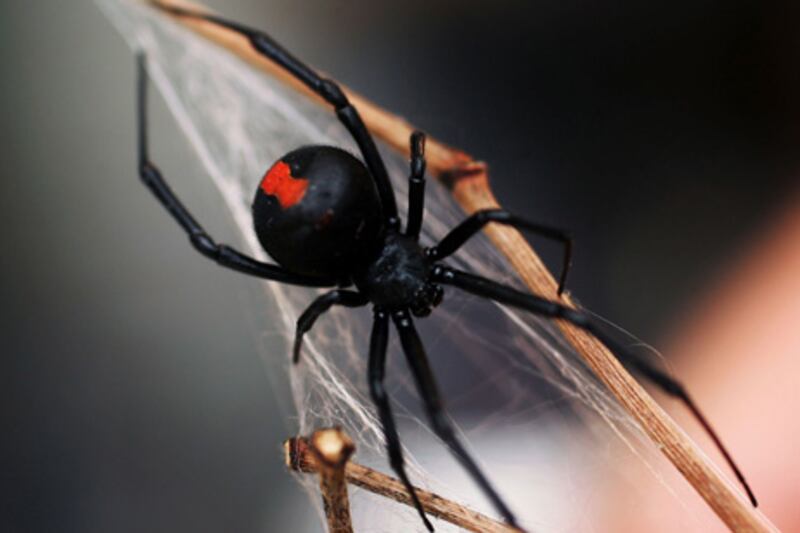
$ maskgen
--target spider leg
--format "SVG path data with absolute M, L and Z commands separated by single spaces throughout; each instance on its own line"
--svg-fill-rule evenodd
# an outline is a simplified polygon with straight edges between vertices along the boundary
M 682 384 L 641 357 L 626 349 L 585 313 L 558 303 L 547 300 L 531 294 L 521 292 L 490 280 L 440 265 L 435 265 L 432 276 L 436 281 L 463 289 L 467 292 L 548 317 L 565 320 L 587 331 L 613 351 L 622 363 L 630 366 L 669 395 L 683 402 L 711 438 L 745 490 L 753 506 L 757 506 L 757 501 L 753 492 L 730 454 L 713 428 L 686 391 Z
M 410 163 L 411 171 L 409 179 L 408 204 L 408 217 L 406 231 L 406 235 L 417 240 L 421 229 L 424 210 L 425 180 L 425 170 L 426 164 L 424 152 L 425 146 L 425 134 L 419 131 L 414 131 L 410 138 L 410 146 L 411 156 Z
M 562 270 L 559 279 L 558 294 L 560 295 L 564 290 L 571 261 L 572 247 L 572 240 L 566 233 L 559 229 L 530 222 L 501 209 L 488 209 L 475 212 L 453 229 L 435 246 L 427 251 L 432 260 L 439 260 L 447 257 L 456 251 L 469 239 L 477 233 L 490 222 L 494 222 L 529 231 L 560 243 L 564 246 Z
M 381 200 L 387 225 L 391 228 L 398 228 L 399 221 L 394 193 L 383 161 L 372 137 L 363 122 L 358 112 L 335 81 L 323 77 L 295 57 L 265 33 L 260 31 L 209 13 L 205 13 L 152 1 L 154 6 L 175 16 L 204 20 L 239 33 L 246 37 L 257 52 L 274 62 L 300 81 L 334 108 L 339 119 L 350 133 L 356 142 L 375 181 Z
M 358 307 L 366 305 L 369 300 L 362 294 L 358 292 L 345 290 L 333 290 L 317 297 L 310 305 L 300 316 L 297 321 L 296 331 L 293 354 L 293 364 L 299 363 L 303 339 L 303 335 L 311 329 L 318 318 L 336 304 L 348 307 Z
M 405 462 L 388 395 L 384 387 L 385 367 L 389 332 L 388 327 L 388 316 L 386 312 L 375 308 L 373 327 L 371 335 L 368 374 L 369 387 L 372 399 L 378 410 L 378 414 L 382 424 L 392 468 L 403 483 L 426 527 L 430 531 L 434 530 L 424 511 L 414 488 L 405 471 Z
M 744 489 L 753 507 L 758 507 L 758 502 L 754 493 L 730 453 L 726 448 L 718 435 L 702 412 L 682 385 L 662 370 L 657 368 L 647 361 L 639 357 L 621 356 L 622 363 L 628 363 L 640 373 L 664 391 L 683 402 L 708 435 L 723 456 L 739 482 Z
M 167 184 L 157 167 L 149 160 L 147 142 L 147 118 L 146 114 L 147 90 L 146 57 L 141 53 L 137 57 L 137 67 L 138 163 L 140 178 L 188 235 L 193 246 L 203 255 L 226 267 L 249 275 L 297 285 L 317 287 L 334 286 L 336 281 L 295 274 L 279 266 L 261 262 L 223 244 L 217 244 L 194 218 Z
M 392 317 L 399 334 L 402 346 L 429 419 L 435 433 L 447 446 L 492 503 L 508 524 L 517 527 L 515 517 L 458 439 L 448 416 L 445 411 L 435 378 L 429 364 L 423 345 L 407 310 L 402 310 L 393 313 Z

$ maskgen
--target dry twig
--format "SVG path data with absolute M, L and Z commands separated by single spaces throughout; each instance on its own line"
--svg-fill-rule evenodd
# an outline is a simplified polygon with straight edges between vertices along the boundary
M 480 533 L 519 533 L 519 530 L 430 492 L 415 487 L 416 493 L 426 513 L 451 523 L 469 531 Z M 328 429 L 315 432 L 310 440 L 300 437 L 291 438 L 284 442 L 285 459 L 288 467 L 293 470 L 306 473 L 321 473 L 330 468 L 319 462 L 320 435 L 323 435 L 324 446 L 332 450 L 347 448 L 349 442 L 352 453 L 352 442 L 340 429 Z M 342 463 L 337 462 L 339 474 L 349 483 L 373 493 L 413 507 L 410 496 L 401 482 L 392 477 L 345 459 Z M 344 533 L 351 529 L 333 529 L 332 523 L 341 524 L 341 505 L 347 505 L 347 493 L 338 488 L 332 489 L 321 481 L 326 514 L 331 532 Z M 329 456 L 339 462 L 341 458 L 335 451 Z M 329 500 L 336 502 L 333 506 L 329 506 Z M 349 510 L 347 510 L 347 522 L 349 525 Z
M 677 425 L 655 402 L 621 365 L 606 347 L 589 334 L 568 323 L 558 322 L 565 336 L 626 410 L 641 426 L 650 438 L 730 529 L 737 531 L 776 531 L 775 527 L 742 496 Z M 467 213 L 500 206 L 489 187 L 487 166 L 461 151 L 450 147 L 429 137 L 426 148 L 428 171 L 448 186 L 456 200 Z M 517 229 L 492 224 L 485 230 L 492 242 L 506 257 L 524 282 L 534 294 L 557 300 L 555 279 Z M 215 25 L 198 19 L 176 18 L 179 22 L 231 51 L 257 68 L 267 72 L 320 103 L 320 99 L 282 69 L 254 51 L 243 36 Z M 409 154 L 408 139 L 414 128 L 403 119 L 381 108 L 350 90 L 343 87 L 349 99 L 357 107 L 370 132 L 401 153 Z M 169 0 L 161 3 L 168 5 L 180 5 L 207 12 L 203 7 L 184 1 Z M 560 298 L 564 304 L 575 306 L 567 294 Z
M 306 445 L 303 449 L 311 453 L 307 460 L 315 464 L 320 477 L 320 487 L 323 499 L 324 508 L 330 533 L 353 533 L 345 474 L 345 466 L 355 450 L 355 446 L 351 439 L 339 428 L 318 430 L 314 433 L 309 441 L 303 441 Z M 284 445 L 286 449 L 287 465 L 291 466 L 295 463 L 289 459 L 291 447 L 287 445 L 288 441 Z

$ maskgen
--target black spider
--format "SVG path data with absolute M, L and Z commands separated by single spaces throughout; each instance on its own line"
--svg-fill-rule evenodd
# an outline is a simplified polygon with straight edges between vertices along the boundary
M 755 505 L 755 499 L 738 468 L 680 383 L 636 355 L 627 351 L 583 312 L 450 267 L 441 262 L 491 221 L 534 232 L 563 243 L 565 255 L 558 293 L 564 288 L 572 244 L 563 231 L 528 222 L 500 209 L 484 210 L 471 215 L 433 247 L 423 248 L 418 242 L 423 216 L 425 180 L 424 135 L 418 131 L 411 135 L 411 167 L 408 215 L 405 231 L 401 231 L 395 197 L 383 162 L 358 113 L 335 82 L 321 77 L 262 32 L 214 16 L 156 4 L 173 15 L 204 20 L 243 34 L 258 52 L 281 66 L 335 108 L 336 114 L 356 141 L 365 163 L 337 147 L 306 146 L 286 154 L 267 171 L 256 193 L 253 205 L 254 228 L 263 247 L 281 266 L 260 262 L 212 239 L 177 198 L 148 157 L 146 137 L 146 59 L 140 54 L 138 65 L 139 170 L 141 178 L 188 235 L 192 244 L 201 254 L 226 267 L 250 275 L 286 283 L 310 287 L 340 287 L 318 297 L 298 319 L 293 361 L 298 362 L 303 337 L 319 316 L 335 305 L 358 307 L 373 303 L 374 315 L 368 367 L 369 388 L 383 427 L 391 465 L 406 487 L 426 527 L 433 531 L 405 471 L 403 454 L 386 391 L 383 386 L 390 318 L 394 323 L 433 431 L 443 440 L 507 522 L 516 526 L 516 519 L 458 439 L 445 412 L 437 385 L 411 315 L 426 316 L 443 300 L 442 284 L 456 287 L 471 293 L 548 317 L 563 319 L 588 331 L 616 352 L 617 356 L 669 394 L 683 401 L 709 432 Z

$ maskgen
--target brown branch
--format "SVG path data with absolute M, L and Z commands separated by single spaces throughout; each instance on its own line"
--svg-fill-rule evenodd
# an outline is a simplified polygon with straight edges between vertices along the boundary
M 482 514 L 435 494 L 415 487 L 416 493 L 426 513 L 449 522 L 466 530 L 481 533 L 520 533 L 518 529 L 494 520 Z M 413 507 L 413 503 L 402 482 L 392 477 L 353 462 L 346 462 L 343 475 L 347 482 L 373 493 Z M 318 454 L 315 450 L 318 446 L 318 434 L 323 433 L 334 448 L 338 448 L 337 439 L 342 438 L 349 442 L 349 438 L 340 429 L 316 431 L 310 440 L 300 437 L 291 438 L 284 442 L 285 460 L 288 467 L 295 471 L 307 473 L 317 473 L 322 471 Z M 327 499 L 326 504 L 326 515 L 330 524 L 332 515 L 328 512 Z M 345 529 L 335 530 L 331 527 L 330 531 L 345 532 Z M 325 499 L 325 488 L 323 488 L 323 498 Z M 346 491 L 344 501 L 346 504 Z
M 303 441 L 308 445 L 304 448 L 311 454 L 305 459 L 314 463 L 320 476 L 320 489 L 322 494 L 324 508 L 330 533 L 353 533 L 345 473 L 345 467 L 355 450 L 355 446 L 351 439 L 339 428 L 334 428 L 315 431 L 309 441 Z M 293 464 L 288 457 L 289 447 L 284 443 L 287 454 L 287 466 Z
M 649 437 L 730 529 L 736 531 L 777 531 L 768 519 L 750 505 L 677 425 L 627 372 L 606 347 L 586 332 L 564 322 L 558 322 L 564 335 L 631 416 L 637 421 Z M 500 206 L 489 187 L 487 166 L 467 154 L 429 138 L 426 149 L 428 171 L 447 185 L 456 200 L 467 213 Z M 519 232 L 509 227 L 490 225 L 485 231 L 493 243 L 506 257 L 532 293 L 557 300 L 555 279 Z M 271 74 L 315 100 L 320 101 L 318 97 L 276 65 L 254 51 L 245 38 L 238 34 L 210 23 L 195 19 L 179 18 L 179 22 L 228 49 L 257 68 Z M 358 109 L 370 131 L 400 153 L 408 154 L 408 139 L 414 128 L 404 120 L 345 88 L 348 97 Z M 199 10 L 205 9 L 187 2 L 172 0 L 164 4 L 189 6 Z M 560 300 L 565 304 L 575 306 L 568 295 L 563 295 Z

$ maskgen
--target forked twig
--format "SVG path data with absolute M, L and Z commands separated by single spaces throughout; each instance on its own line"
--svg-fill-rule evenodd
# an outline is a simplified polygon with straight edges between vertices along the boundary
M 324 505 L 330 531 L 336 533 L 347 533 L 352 531 L 349 513 L 347 491 L 338 482 L 330 483 L 331 478 L 342 480 L 376 494 L 413 507 L 411 498 L 404 486 L 399 480 L 372 469 L 346 460 L 354 449 L 350 440 L 340 429 L 326 429 L 315 432 L 310 439 L 299 437 L 290 438 L 284 442 L 285 460 L 288 467 L 295 471 L 307 473 L 319 473 Z M 519 533 L 519 530 L 430 492 L 415 487 L 416 493 L 426 513 L 451 523 L 469 531 L 480 533 Z M 320 461 L 321 455 L 326 457 L 324 461 Z
M 354 443 L 341 429 L 332 428 L 319 430 L 313 433 L 309 440 L 302 439 L 302 446 L 299 440 L 293 439 L 288 440 L 284 443 L 287 466 L 292 467 L 302 461 L 305 464 L 314 464 L 316 470 L 320 476 L 320 488 L 323 499 L 324 509 L 328 523 L 329 533 L 353 533 L 345 473 L 346 466 L 355 449 Z M 299 459 L 297 452 L 301 448 L 304 453 L 304 458 Z M 294 445 L 290 444 L 294 440 Z
M 775 527 L 732 486 L 694 443 L 627 372 L 605 346 L 589 334 L 561 320 L 558 325 L 567 339 L 630 415 L 635 418 L 649 437 L 729 528 L 735 531 L 776 531 Z M 450 147 L 429 137 L 426 150 L 428 172 L 446 184 L 461 207 L 469 214 L 478 210 L 500 207 L 489 186 L 487 166 L 462 151 Z M 518 230 L 493 224 L 485 230 L 492 242 L 506 257 L 529 289 L 535 294 L 555 300 L 559 299 L 556 281 Z M 267 72 L 316 101 L 322 102 L 304 86 L 277 66 L 254 51 L 243 36 L 199 19 L 177 18 L 178 22 L 231 51 L 257 68 Z M 401 153 L 408 155 L 408 139 L 414 128 L 403 119 L 381 108 L 355 93 L 343 87 L 349 99 L 357 108 L 370 132 Z M 179 5 L 201 11 L 209 11 L 201 6 L 184 1 L 170 0 L 160 2 L 166 5 Z M 575 307 L 567 294 L 560 297 L 562 303 Z

